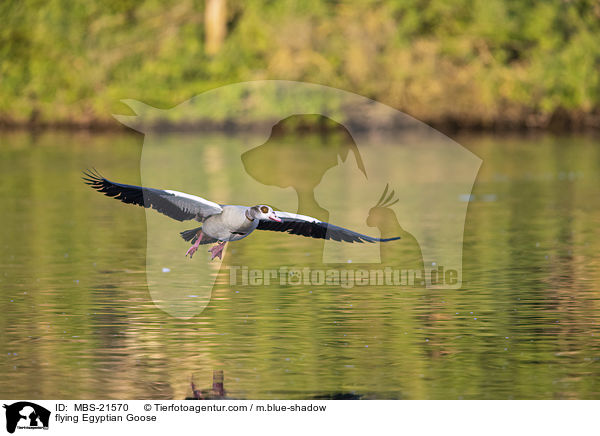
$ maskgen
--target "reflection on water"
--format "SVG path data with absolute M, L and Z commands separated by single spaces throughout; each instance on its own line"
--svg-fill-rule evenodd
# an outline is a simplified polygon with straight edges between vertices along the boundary
M 2 135 L 0 193 L 2 200 L 0 247 L 0 301 L 2 330 L 0 391 L 5 398 L 184 398 L 190 395 L 190 374 L 198 381 L 209 381 L 215 369 L 224 371 L 227 396 L 235 398 L 397 398 L 420 399 L 473 398 L 600 398 L 599 257 L 600 199 L 598 195 L 600 156 L 597 140 L 586 138 L 512 138 L 466 137 L 459 141 L 484 160 L 469 208 L 465 232 L 463 285 L 460 290 L 379 287 L 277 286 L 232 287 L 222 281 L 213 292 L 211 302 L 201 314 L 185 321 L 171 317 L 153 305 L 146 282 L 146 227 L 144 210 L 114 201 L 93 192 L 80 181 L 80 170 L 94 166 L 115 180 L 140 184 L 139 165 L 142 136 L 128 135 L 45 134 L 40 136 L 16 133 Z M 231 247 L 229 262 L 279 264 L 284 256 L 292 263 L 305 265 L 320 250 L 311 239 L 259 232 Z M 328 137 L 303 136 L 297 140 L 311 147 L 311 153 L 327 152 Z M 228 137 L 214 136 L 214 154 L 227 145 Z M 185 138 L 171 138 L 167 143 L 185 142 Z M 181 258 L 188 246 L 181 240 Z
M 232 399 L 227 396 L 226 391 L 224 385 L 224 374 L 222 370 L 214 370 L 213 373 L 213 377 L 212 388 L 203 390 L 197 388 L 192 377 L 191 385 L 192 395 L 191 397 L 187 397 L 186 399 L 191 400 L 205 400 L 228 399 Z

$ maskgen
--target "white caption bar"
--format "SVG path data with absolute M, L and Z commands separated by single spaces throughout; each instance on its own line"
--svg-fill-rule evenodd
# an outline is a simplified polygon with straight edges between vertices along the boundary
M 2 420 L 3 431 L 21 436 L 34 435 L 106 435 L 108 431 L 123 434 L 129 431 L 146 435 L 164 435 L 166 431 L 181 433 L 219 432 L 227 434 L 256 434 L 267 435 L 296 434 L 371 434 L 378 432 L 418 435 L 423 434 L 497 435 L 516 434 L 543 434 L 547 435 L 582 434 L 596 429 L 597 401 L 323 401 L 319 400 L 211 401 L 169 401 L 157 400 L 109 401 L 1 400 L 5 407 Z

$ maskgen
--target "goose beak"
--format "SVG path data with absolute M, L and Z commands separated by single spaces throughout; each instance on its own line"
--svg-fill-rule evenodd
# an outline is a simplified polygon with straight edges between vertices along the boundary
M 270 220 L 278 222 L 282 222 L 282 220 L 278 217 L 277 216 L 275 213 L 273 213 L 268 216 L 268 217 Z

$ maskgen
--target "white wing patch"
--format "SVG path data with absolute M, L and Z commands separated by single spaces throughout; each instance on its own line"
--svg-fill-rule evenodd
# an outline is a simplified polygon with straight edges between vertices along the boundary
M 215 215 L 223 212 L 223 208 L 218 204 L 204 198 L 178 191 L 165 190 L 161 191 L 170 196 L 165 199 L 181 210 L 193 213 L 196 215 L 196 219 L 202 220 L 212 215 Z
M 186 194 L 185 192 L 173 191 L 165 189 L 165 192 L 172 194 L 177 197 L 185 198 L 185 199 L 194 201 L 205 207 L 214 209 L 216 213 L 222 212 L 223 208 L 219 205 L 213 201 L 211 201 L 201 197 L 196 196 L 198 195 Z

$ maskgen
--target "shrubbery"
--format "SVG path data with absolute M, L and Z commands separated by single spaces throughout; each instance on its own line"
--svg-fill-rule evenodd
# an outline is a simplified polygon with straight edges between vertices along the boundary
M 557 0 L 535 1 L 499 0 L 422 0 L 346 2 L 330 1 L 227 1 L 227 36 L 220 50 L 213 57 L 205 53 L 204 1 L 115 0 L 99 2 L 56 0 L 14 0 L 0 3 L 0 117 L 6 123 L 113 123 L 110 113 L 127 111 L 118 101 L 124 98 L 135 98 L 160 107 L 170 107 L 198 93 L 231 82 L 264 79 L 284 79 L 314 82 L 349 90 L 381 101 L 423 120 L 436 123 L 452 121 L 462 125 L 542 125 L 565 119 L 576 124 L 597 123 L 600 94 L 600 3 L 592 0 Z

